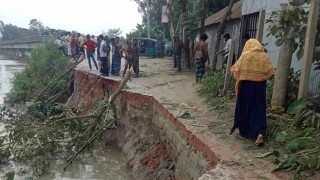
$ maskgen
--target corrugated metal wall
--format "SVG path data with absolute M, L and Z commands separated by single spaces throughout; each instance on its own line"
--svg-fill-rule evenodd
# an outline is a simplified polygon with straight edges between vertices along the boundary
M 314 72 L 315 64 L 313 64 L 312 67 L 310 82 L 309 87 L 309 91 L 311 95 L 315 95 L 319 94 L 320 77 L 320 72 L 319 70 L 315 71 Z

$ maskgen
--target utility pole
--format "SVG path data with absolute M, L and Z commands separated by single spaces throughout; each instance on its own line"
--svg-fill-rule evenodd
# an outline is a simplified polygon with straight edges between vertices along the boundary
M 235 42 L 233 38 L 232 41 L 228 57 L 227 66 L 225 75 L 224 88 L 224 93 L 227 93 L 227 90 L 230 78 L 229 79 L 230 75 L 230 71 L 232 64 L 233 56 L 235 49 Z
M 313 59 L 314 48 L 315 44 L 315 39 L 317 24 L 317 20 L 319 12 L 319 0 L 312 0 L 310 3 L 310 7 L 308 20 L 308 24 L 306 34 L 304 49 L 304 54 L 302 60 L 302 66 L 300 82 L 299 87 L 298 98 L 306 98 L 308 97 L 309 89 L 310 77 Z
M 149 0 L 145 0 L 147 1 L 147 30 L 148 38 L 150 38 L 150 7 Z
M 265 10 L 263 10 L 261 9 L 259 13 L 259 16 L 257 28 L 256 39 L 261 42 L 262 42 L 263 37 L 263 33 L 265 22 Z

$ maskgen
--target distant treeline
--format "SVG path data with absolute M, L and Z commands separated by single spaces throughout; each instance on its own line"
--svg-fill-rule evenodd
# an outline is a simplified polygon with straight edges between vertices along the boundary
M 48 28 L 50 27 L 36 26 L 35 28 L 33 24 L 30 24 L 30 28 L 29 29 L 25 28 L 22 28 L 15 25 L 9 24 L 4 24 L 0 19 L 0 41 L 6 41 L 11 40 L 18 39 L 35 36 L 42 35 L 48 35 L 59 36 L 67 32 L 67 31 L 63 30 L 59 30 Z

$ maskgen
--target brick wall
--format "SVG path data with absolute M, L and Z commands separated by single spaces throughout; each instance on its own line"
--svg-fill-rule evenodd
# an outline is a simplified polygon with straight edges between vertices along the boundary
M 123 134 L 135 134 L 138 138 L 148 137 L 148 134 L 152 133 L 152 138 L 157 137 L 170 153 L 172 161 L 175 161 L 175 166 L 174 173 L 176 179 L 191 179 L 198 178 L 210 168 L 216 165 L 219 159 L 207 144 L 191 131 L 157 100 L 154 97 L 132 92 L 128 89 L 120 93 L 115 102 L 120 123 L 126 131 L 135 131 L 134 133 L 130 132 L 123 132 L 122 138 L 133 138 L 131 137 L 127 137 Z M 89 111 L 95 101 L 100 99 L 107 98 L 121 82 L 115 80 L 104 78 L 100 76 L 79 70 L 75 70 L 75 81 L 74 92 L 72 96 L 68 101 L 68 105 L 78 110 L 79 114 L 83 114 Z M 140 163 L 148 164 L 143 158 L 148 157 L 148 153 L 144 153 L 143 157 L 131 157 L 134 158 L 140 158 Z M 129 142 L 125 141 L 123 146 Z M 162 147 L 160 144 L 155 147 Z

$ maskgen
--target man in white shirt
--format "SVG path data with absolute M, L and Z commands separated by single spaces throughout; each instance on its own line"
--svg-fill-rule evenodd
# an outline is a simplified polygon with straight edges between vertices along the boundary
M 62 40 L 58 38 L 58 39 L 55 40 L 55 43 L 58 45 L 59 49 L 63 54 L 63 55 L 67 56 L 66 55 L 64 48 L 64 45 Z
M 71 32 L 67 32 L 66 40 L 67 42 L 67 46 L 68 50 L 67 48 L 67 54 L 68 56 L 72 56 L 71 45 L 72 35 L 71 37 Z
M 64 48 L 65 55 L 67 56 L 68 46 L 67 34 L 66 33 L 60 38 L 63 44 Z
M 83 36 L 79 33 L 78 34 L 78 39 L 79 47 L 79 51 L 83 54 L 85 54 L 84 50 L 84 46 L 83 45 L 85 40 Z
M 231 37 L 229 33 L 226 33 L 224 36 L 224 38 L 226 42 L 225 46 L 224 47 L 222 51 L 221 49 L 221 51 L 217 53 L 217 55 L 222 54 L 223 56 L 223 67 L 224 69 L 227 65 L 229 53 L 231 46 L 232 41 Z
M 103 76 L 108 76 L 109 74 L 108 60 L 108 56 L 110 51 L 110 47 L 107 43 L 103 35 L 99 35 L 99 37 L 98 37 L 101 42 L 100 45 L 99 49 L 100 55 L 101 66 L 101 70 L 100 71 Z

